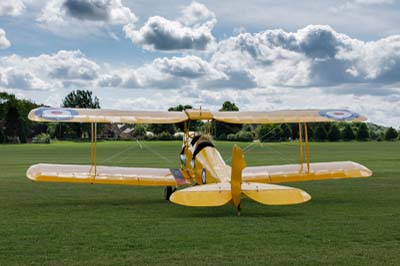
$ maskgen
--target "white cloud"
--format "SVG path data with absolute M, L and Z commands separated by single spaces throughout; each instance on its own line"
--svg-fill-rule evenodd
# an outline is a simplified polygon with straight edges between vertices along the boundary
M 187 55 L 157 58 L 150 62 L 134 68 L 100 64 L 88 58 L 79 51 L 60 51 L 55 54 L 24 58 L 16 55 L 0 57 L 0 88 L 4 90 L 20 90 L 36 99 L 32 91 L 41 89 L 54 92 L 67 93 L 69 89 L 84 88 L 94 89 L 97 95 L 101 96 L 102 107 L 114 107 L 116 103 L 133 104 L 138 108 L 152 107 L 165 108 L 182 103 L 216 109 L 227 99 L 236 102 L 242 110 L 263 110 L 303 108 L 348 108 L 367 115 L 373 122 L 388 125 L 399 126 L 400 86 L 400 36 L 392 36 L 374 41 L 362 41 L 338 32 L 327 26 L 311 25 L 294 32 L 279 30 L 268 30 L 256 33 L 243 32 L 218 43 L 215 50 L 207 54 L 201 53 L 197 56 Z M 127 100 L 131 97 L 135 98 L 131 101 Z
M 371 5 L 378 4 L 392 4 L 393 2 L 393 0 L 354 0 L 354 3 L 361 4 L 369 5 L 373 4 Z
M 132 42 L 137 44 L 148 50 L 162 50 L 166 51 L 179 50 L 205 50 L 211 47 L 215 40 L 211 32 L 216 23 L 215 15 L 203 5 L 195 2 L 194 2 L 189 6 L 182 9 L 182 16 L 176 20 L 170 20 L 163 17 L 157 16 L 150 17 L 144 25 L 140 29 L 136 29 L 132 23 L 125 25 L 123 29 L 127 38 L 131 39 Z
M 207 22 L 207 21 L 215 19 L 215 15 L 214 12 L 210 11 L 205 5 L 197 2 L 193 2 L 188 6 L 182 8 L 182 17 L 178 19 L 184 24 L 187 25 L 195 25 L 201 23 Z
M 122 82 L 122 78 L 119 75 L 115 74 L 111 75 L 107 74 L 104 74 L 98 81 L 98 86 L 103 87 L 118 87 L 120 86 Z
M 373 82 L 389 83 L 400 82 L 400 76 L 395 74 L 400 72 L 400 36 L 393 36 L 375 41 L 366 42 L 351 38 L 344 34 L 338 33 L 328 26 L 311 25 L 294 32 L 288 32 L 281 30 L 269 30 L 253 34 L 243 33 L 220 42 L 216 51 L 211 58 L 211 64 L 219 70 L 236 75 L 240 72 L 256 81 L 256 87 L 265 87 L 270 85 L 299 87 L 308 86 L 329 86 L 348 83 Z
M 10 41 L 6 38 L 6 32 L 2 29 L 0 27 L 0 49 L 5 49 L 11 46 L 11 45 Z
M 25 8 L 23 1 L 19 0 L 4 0 L 0 1 L 0 16 L 16 16 L 21 15 Z
M 35 76 L 32 72 L 28 71 L 24 71 L 12 68 L 0 68 L 0 72 L 1 76 L 0 86 L 6 88 L 11 88 L 25 90 L 44 90 L 48 88 L 50 84 L 48 84 L 39 78 Z
M 153 62 L 144 65 L 135 69 L 125 68 L 115 70 L 115 73 L 107 74 L 101 77 L 98 82 L 98 86 L 105 87 L 119 86 L 127 88 L 146 88 L 179 89 L 186 86 L 194 87 L 198 81 L 206 81 L 220 79 L 226 79 L 227 77 L 222 71 L 218 71 L 208 62 L 196 56 L 182 56 L 184 57 L 160 58 L 156 58 Z
M 43 61 L 41 62 L 46 62 L 45 65 L 48 71 L 48 76 L 55 79 L 68 80 L 95 80 L 98 76 L 98 72 L 100 68 L 95 62 L 88 59 L 79 51 L 60 51 L 55 55 L 42 55 L 37 59 Z
M 367 8 L 372 8 L 376 9 L 378 5 L 390 5 L 394 3 L 394 1 L 392 0 L 350 0 L 343 2 L 330 8 L 334 13 L 340 13 L 342 16 L 344 12 L 348 11 L 355 12 L 355 13 L 360 11 L 357 10 L 369 9 Z
M 400 74 L 400 35 L 396 36 L 392 36 L 373 42 L 357 42 L 349 53 L 344 53 L 338 57 L 344 60 L 350 60 L 353 64 L 349 71 L 354 71 L 353 76 L 360 77 L 365 81 L 376 81 L 386 83 L 390 83 L 400 81 L 399 72 Z
M 366 42 L 358 40 L 337 32 L 328 26 L 311 25 L 294 32 L 289 32 L 282 30 L 268 30 L 256 33 L 242 33 L 219 42 L 214 52 L 207 58 L 191 55 L 167 58 L 156 58 L 151 62 L 135 68 L 127 68 L 107 69 L 87 58 L 80 51 L 61 51 L 54 55 L 42 55 L 38 57 L 20 58 L 16 65 L 30 65 L 25 68 L 42 80 L 50 79 L 62 81 L 64 86 L 68 86 L 94 83 L 101 87 L 154 88 L 160 88 L 167 89 L 185 87 L 206 89 L 210 90 L 266 88 L 270 86 L 291 87 L 296 88 L 316 86 L 329 88 L 347 84 L 362 84 L 366 83 L 393 84 L 400 81 L 400 36 L 393 36 L 374 41 Z M 371 88 L 363 89 L 360 94 L 372 94 Z M 2 59 L 6 63 L 16 56 Z M 347 91 L 341 88 L 338 93 L 342 94 Z M 355 88 L 347 93 L 356 94 Z
M 78 83 L 81 85 L 91 85 L 94 80 L 99 76 L 100 67 L 94 62 L 88 59 L 79 51 L 59 51 L 58 53 L 50 55 L 45 54 L 35 57 L 24 58 L 16 55 L 2 57 L 0 61 L 0 73 L 1 79 L 0 88 L 7 88 L 25 90 L 52 90 L 61 89 Z
M 107 25 L 121 25 L 129 23 L 133 23 L 137 21 L 136 15 L 127 7 L 122 4 L 121 0 L 51 0 L 46 4 L 37 20 L 43 27 L 50 30 L 55 33 L 60 35 L 83 34 L 87 34 L 94 30 L 97 30 Z
M 160 58 L 156 59 L 152 64 L 152 66 L 162 72 L 173 76 L 185 78 L 197 78 L 204 77 L 208 79 L 217 79 L 226 78 L 226 76 L 222 71 L 218 71 L 214 68 L 207 62 L 196 56 L 183 56 L 185 57 Z

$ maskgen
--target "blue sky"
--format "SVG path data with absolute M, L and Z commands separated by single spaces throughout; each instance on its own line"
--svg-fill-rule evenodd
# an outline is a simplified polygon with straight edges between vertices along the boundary
M 16 0 L 0 2 L 0 89 L 48 105 L 59 106 L 64 96 L 73 89 L 90 89 L 99 96 L 102 107 L 124 109 L 164 109 L 179 104 L 190 104 L 196 107 L 218 109 L 225 100 L 235 101 L 242 110 L 267 110 L 305 108 L 348 108 L 366 115 L 375 123 L 400 127 L 400 27 L 400 2 L 391 0 L 293 1 L 168 1 L 142 0 L 138 1 L 116 0 Z

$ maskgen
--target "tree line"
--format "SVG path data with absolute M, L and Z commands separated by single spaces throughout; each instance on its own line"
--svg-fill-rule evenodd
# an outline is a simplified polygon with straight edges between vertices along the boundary
M 77 123 L 38 123 L 28 120 L 27 115 L 31 109 L 41 106 L 28 100 L 18 99 L 12 94 L 1 92 L 0 97 L 0 143 L 24 143 L 32 141 L 41 142 L 50 142 L 50 139 L 90 140 L 90 125 Z M 279 124 L 245 125 L 231 124 L 213 121 L 209 124 L 202 121 L 190 121 L 189 130 L 197 132 L 210 133 L 218 140 L 237 141 L 249 141 L 258 140 L 265 142 L 289 141 L 298 139 L 298 124 Z M 365 141 L 372 140 L 381 141 L 385 140 L 392 141 L 399 139 L 399 132 L 391 127 L 385 127 L 369 123 L 350 123 L 340 122 L 336 123 L 307 123 L 309 141 Z M 179 139 L 183 136 L 175 133 L 184 131 L 184 123 L 176 124 L 162 124 L 132 125 L 132 130 L 129 134 L 132 138 L 152 140 L 166 140 Z M 100 108 L 99 99 L 89 90 L 76 90 L 68 94 L 63 100 L 62 107 L 79 108 Z M 98 137 L 116 139 L 120 138 L 111 125 L 99 125 L 98 132 Z M 239 111 L 239 106 L 226 100 L 218 111 Z M 189 105 L 179 105 L 167 109 L 172 112 L 193 108 Z

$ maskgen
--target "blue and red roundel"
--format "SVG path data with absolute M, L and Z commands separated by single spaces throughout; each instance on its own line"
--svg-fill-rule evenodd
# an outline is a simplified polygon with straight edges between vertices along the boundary
M 321 116 L 336 120 L 341 121 L 351 120 L 359 117 L 359 114 L 352 112 L 348 110 L 338 109 L 329 109 L 325 110 L 321 110 L 319 113 Z
M 79 114 L 79 112 L 71 109 L 57 108 L 39 108 L 35 113 L 37 116 L 47 120 L 58 121 L 65 121 L 70 120 Z

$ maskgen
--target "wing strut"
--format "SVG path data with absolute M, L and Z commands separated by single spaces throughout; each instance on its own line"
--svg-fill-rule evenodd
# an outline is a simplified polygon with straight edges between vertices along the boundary
M 303 152 L 304 148 L 303 150 L 303 144 L 302 125 L 303 124 L 299 123 L 299 149 L 300 147 L 299 153 L 300 159 L 299 157 L 300 166 L 299 173 L 302 173 L 303 171 L 303 163 L 304 159 Z
M 305 158 L 307 166 L 307 173 L 310 173 L 310 162 L 309 149 L 308 132 L 308 128 L 306 123 L 305 122 L 303 126 L 302 123 L 299 123 L 299 144 L 300 148 L 299 152 L 300 158 L 300 166 L 299 173 L 302 173 L 303 171 L 304 155 L 304 150 L 305 152 Z M 304 138 L 303 135 L 303 129 L 304 131 Z M 303 147 L 303 143 L 304 141 L 304 145 Z
M 304 123 L 305 137 L 305 143 L 306 155 L 307 169 L 307 173 L 310 173 L 310 162 L 309 149 L 308 132 L 308 128 L 306 123 Z
M 91 173 L 93 169 L 94 175 L 93 173 L 92 179 L 93 181 L 96 177 L 97 173 L 97 133 L 97 123 L 91 123 L 91 166 L 90 171 Z

